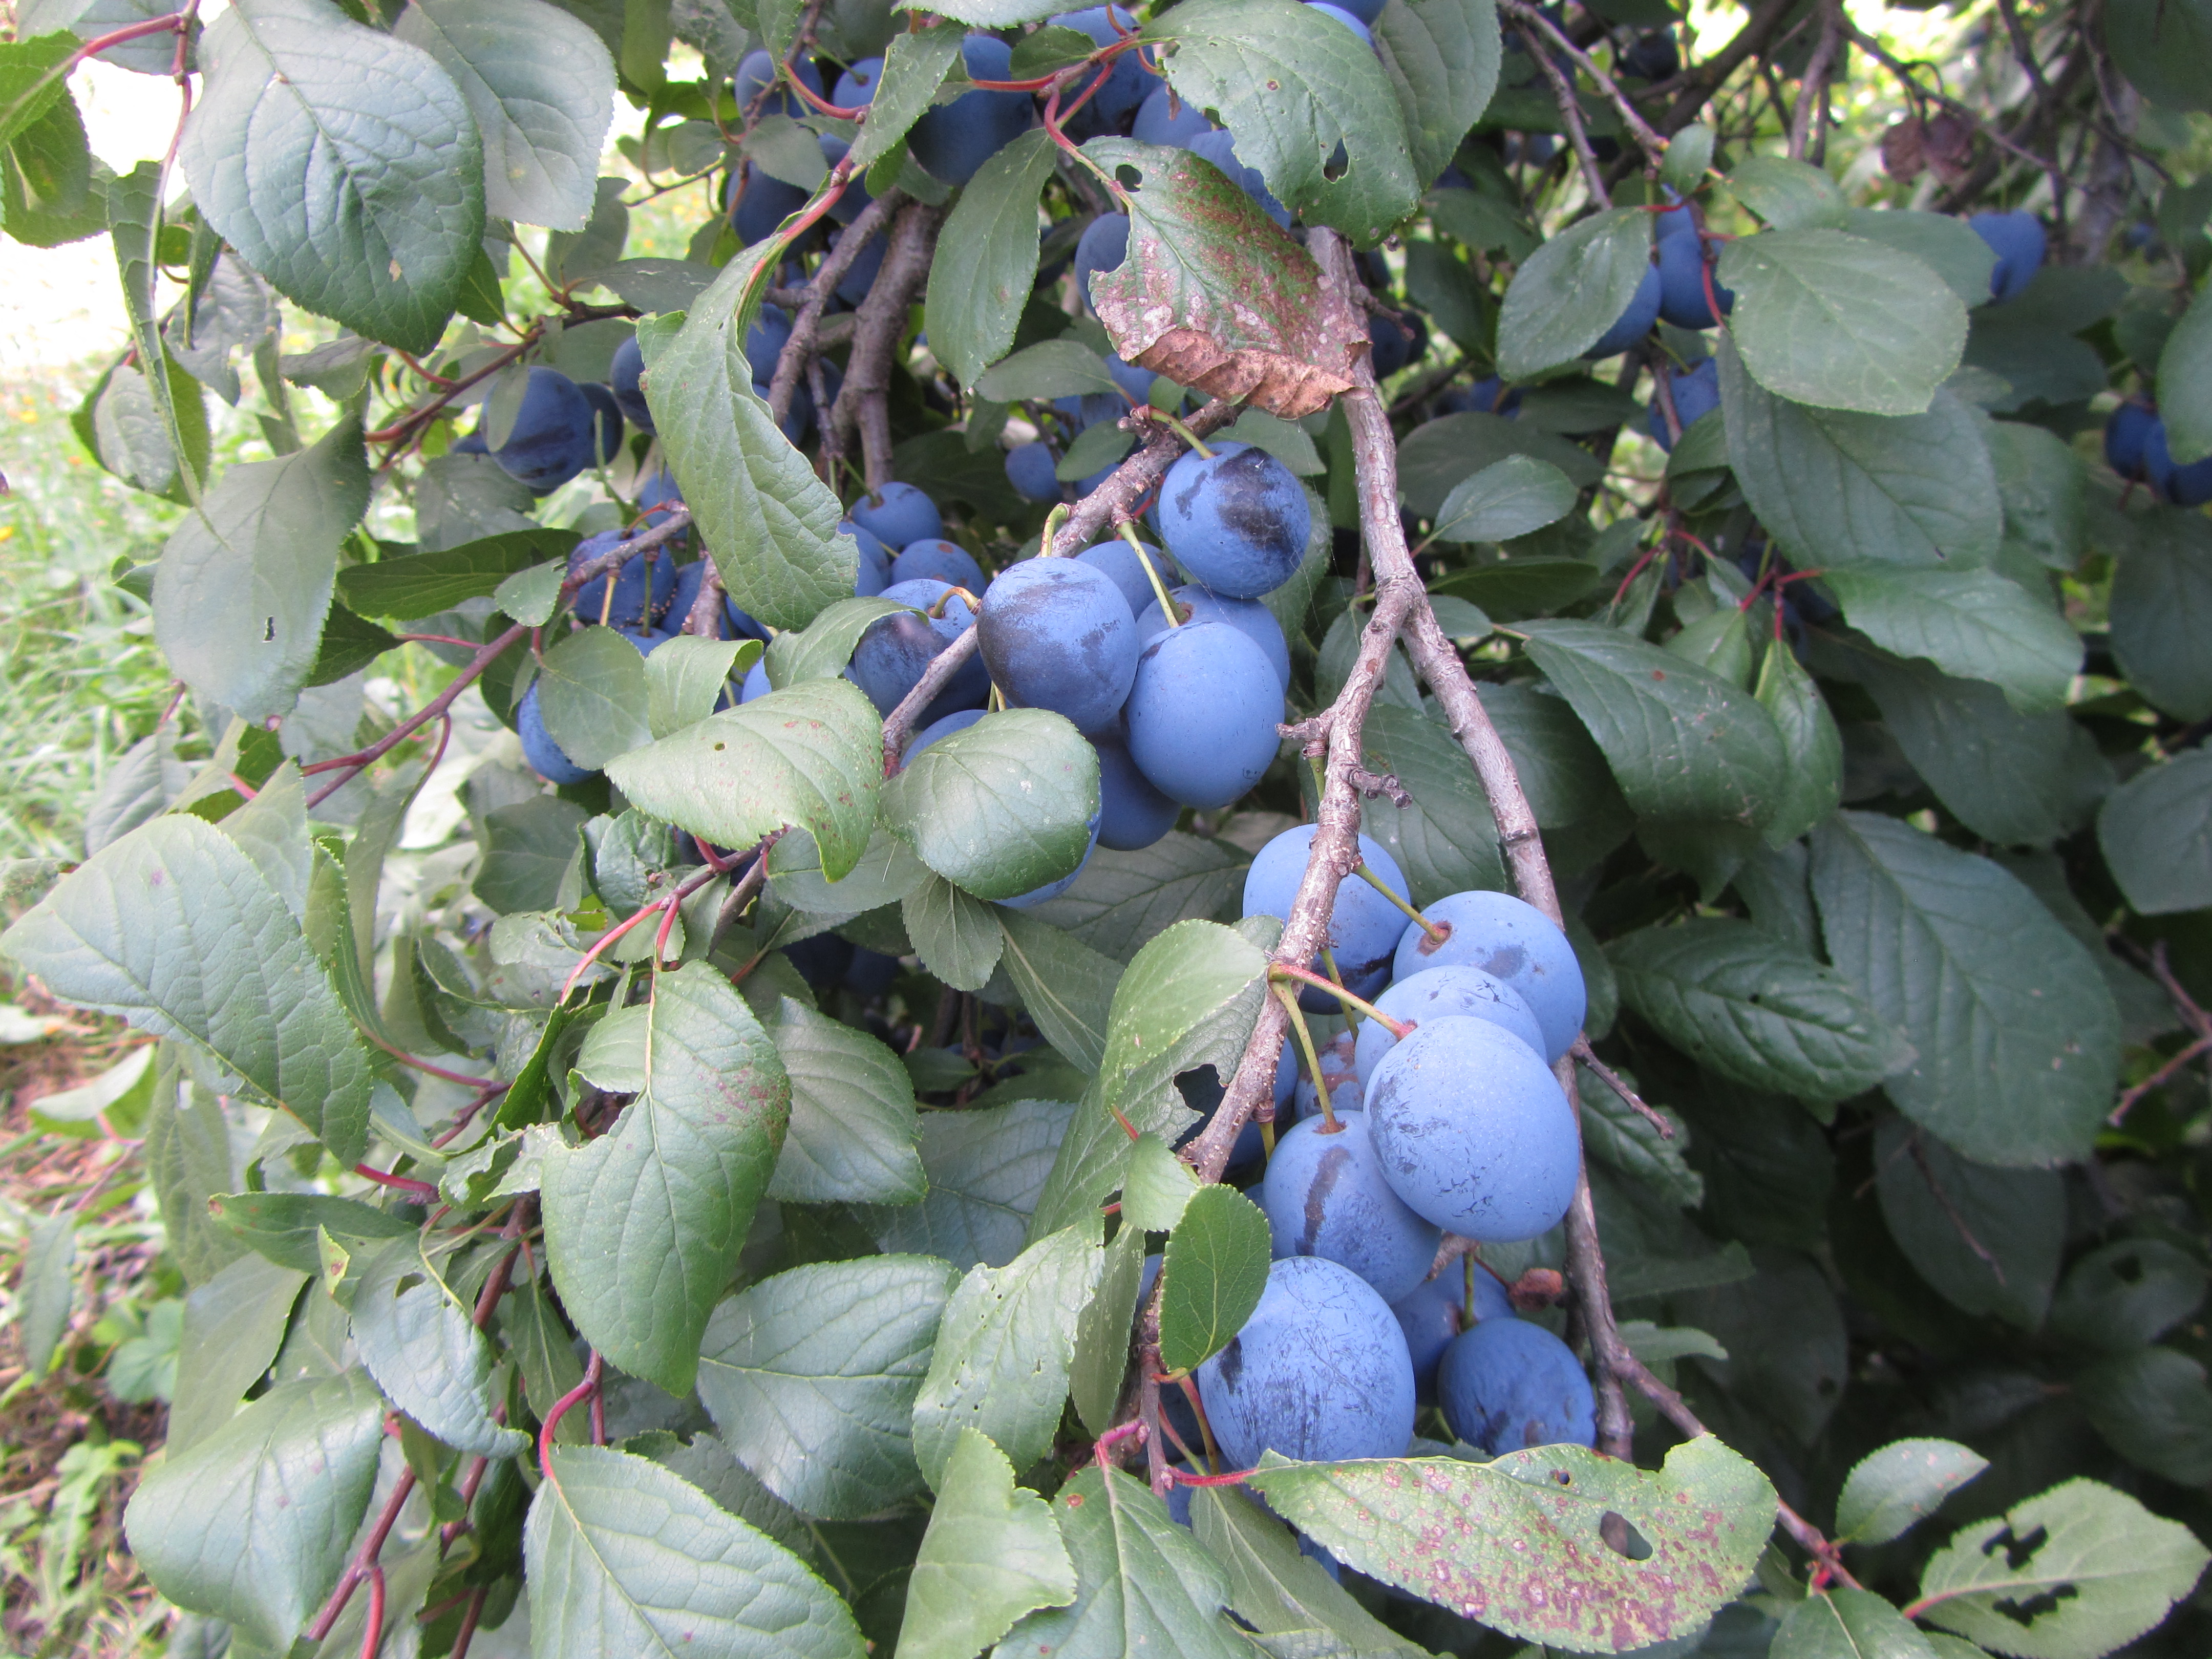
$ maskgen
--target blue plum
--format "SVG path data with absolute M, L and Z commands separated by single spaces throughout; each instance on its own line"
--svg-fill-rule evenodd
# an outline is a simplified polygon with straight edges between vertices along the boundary
M 1650 82 L 1669 80 L 1680 70 L 1680 54 L 1671 28 L 1644 34 L 1619 55 L 1620 72 Z
M 1062 497 L 1062 487 L 1055 473 L 1056 459 L 1049 446 L 1039 441 L 1012 447 L 1006 454 L 1004 466 L 1009 483 L 1023 499 L 1036 502 L 1059 501 Z
M 629 422 L 650 434 L 657 431 L 642 388 L 643 368 L 641 349 L 635 336 L 625 339 L 614 353 L 610 371 L 610 389 L 619 410 Z
M 579 386 L 593 411 L 594 465 L 604 466 L 612 462 L 620 452 L 623 432 L 623 415 L 609 386 L 588 381 Z
M 672 551 L 665 548 L 631 555 L 616 571 L 610 599 L 607 575 L 599 576 L 578 589 L 572 603 L 578 618 L 591 623 L 604 622 L 618 626 L 635 626 L 667 610 L 678 578 Z M 607 531 L 586 538 L 570 551 L 568 568 L 571 574 L 620 546 L 627 538 L 622 531 Z
M 2032 214 L 2018 211 L 1986 211 L 1971 215 L 1966 223 L 1998 255 L 1990 278 L 1990 295 L 1998 303 L 2015 300 L 2023 293 L 2043 263 L 2048 245 L 2044 226 Z
M 1419 358 L 1426 346 L 1425 331 L 1416 314 L 1407 312 L 1404 324 L 1376 312 L 1370 315 L 1368 327 L 1372 368 L 1378 380 L 1387 379 Z M 1340 9 L 1322 3 L 1322 0 L 1306 0 L 1321 9 L 1334 11 Z
M 1139 109 L 1132 133 L 1139 142 L 1166 147 L 1181 148 L 1213 128 L 1203 111 L 1175 96 L 1164 84 L 1150 92 Z
M 508 475 L 541 495 L 560 486 L 593 464 L 594 410 L 577 383 L 558 371 L 539 364 L 529 369 L 525 391 L 506 441 L 489 453 L 495 462 Z
M 1398 940 L 1407 925 L 1404 914 L 1364 879 L 1353 874 L 1338 885 L 1327 941 L 1347 990 L 1370 998 L 1389 982 Z M 1296 825 L 1272 838 L 1255 856 L 1243 888 L 1242 915 L 1267 915 L 1286 920 L 1308 869 L 1316 824 Z M 1379 843 L 1363 835 L 1357 840 L 1359 854 L 1372 872 L 1403 899 L 1410 896 L 1403 873 Z M 1341 1012 L 1341 1006 L 1331 994 L 1310 986 L 1301 988 L 1300 1005 L 1313 1012 Z M 1309 965 L 1313 972 L 1327 972 L 1318 954 Z
M 1280 1137 L 1267 1165 L 1260 1195 L 1276 1257 L 1318 1256 L 1335 1261 L 1358 1273 L 1388 1303 L 1408 1295 L 1426 1277 L 1442 1240 L 1440 1230 L 1407 1207 L 1384 1179 L 1363 1111 L 1340 1115 L 1334 1133 L 1321 1116 L 1302 1121 Z
M 1420 1024 L 1448 1016 L 1486 1019 L 1520 1039 L 1533 1054 L 1542 1056 L 1546 1046 L 1540 1024 L 1523 997 L 1510 985 L 1479 968 L 1462 963 L 1427 969 L 1398 980 L 1374 1000 L 1376 1007 L 1393 1019 Z M 1363 1089 L 1376 1066 L 1398 1041 L 1379 1021 L 1362 1020 L 1355 1043 L 1355 1067 Z
M 1073 261 L 1078 291 L 1085 307 L 1096 314 L 1090 279 L 1093 274 L 1117 270 L 1127 257 L 1130 221 L 1127 214 L 1111 213 L 1100 215 L 1082 230 Z
M 733 94 L 741 112 L 776 80 L 778 66 L 774 56 L 765 49 L 756 50 L 741 61 L 733 79 Z M 795 118 L 811 113 L 810 109 L 799 96 L 787 88 L 773 93 L 763 105 L 763 113 L 788 115 Z M 819 70 L 811 60 L 802 56 L 792 66 L 792 73 L 818 97 L 823 94 L 823 85 Z
M 1693 209 L 1669 190 L 1668 198 L 1679 204 L 1658 212 L 1654 230 L 1655 240 L 1662 242 L 1679 236 L 1692 234 L 1698 230 L 1698 220 Z
M 1173 567 L 1157 550 L 1147 547 L 1142 562 L 1126 539 L 1114 539 L 1085 548 L 1073 556 L 1079 562 L 1099 569 L 1115 582 L 1134 616 L 1139 616 L 1157 604 L 1153 586 L 1145 573 L 1144 565 L 1148 562 L 1159 578 L 1162 588 L 1173 588 L 1178 579 Z M 1148 639 L 1151 635 L 1140 631 L 1140 638 Z
M 1338 21 L 1355 33 L 1364 44 L 1372 46 L 1372 34 L 1368 23 L 1348 9 L 1328 0 L 1304 0 L 1306 3 L 1314 9 Z
M 1647 334 L 1659 316 L 1662 283 L 1657 265 L 1648 267 L 1622 316 L 1583 355 L 1591 359 L 1602 359 L 1625 351 Z
M 890 563 L 890 574 L 894 584 L 924 579 L 933 580 L 979 593 L 986 584 L 983 571 L 975 558 L 955 543 L 933 536 L 908 543 Z
M 1471 387 L 1446 393 L 1440 404 L 1449 412 L 1493 413 L 1510 418 L 1517 413 L 1523 396 L 1518 388 L 1508 389 L 1500 378 L 1493 374 L 1474 383 Z
M 740 688 L 739 703 L 749 702 L 769 694 L 772 688 L 767 673 L 764 653 L 748 670 Z
M 1572 1350 L 1541 1326 L 1517 1319 L 1485 1319 L 1452 1341 L 1438 1366 L 1437 1395 L 1446 1420 L 1459 1438 L 1494 1455 L 1542 1445 L 1595 1443 L 1594 1391 Z
M 957 711 L 942 717 L 918 731 L 908 741 L 901 756 L 902 766 L 920 752 L 941 738 L 971 726 L 983 718 L 987 711 L 979 708 Z
M 910 543 L 942 537 L 944 524 L 936 505 L 923 491 L 910 484 L 896 482 L 885 484 L 872 495 L 864 495 L 848 508 L 849 519 L 874 535 L 886 549 L 902 550 Z
M 2114 410 L 2104 428 L 2103 449 L 2109 465 L 2122 478 L 2140 481 L 2146 478 L 2146 449 L 2151 435 L 2162 423 L 2158 415 L 2139 403 L 2125 402 Z
M 1320 1114 L 1322 1092 L 1326 1090 L 1331 1112 L 1340 1115 L 1346 1112 L 1363 1109 L 1364 1089 L 1356 1070 L 1353 1034 L 1348 1030 L 1316 1046 L 1321 1085 L 1304 1076 L 1296 1077 L 1292 1089 L 1290 1121 L 1304 1121 Z
M 766 239 L 792 214 L 802 208 L 810 198 L 810 192 L 775 178 L 748 163 L 732 174 L 728 205 L 732 226 L 741 244 L 750 246 Z
M 1718 301 L 1720 315 L 1732 311 L 1734 293 L 1714 282 L 1710 300 L 1705 289 L 1709 273 L 1701 236 L 1662 236 L 1657 244 L 1658 270 L 1661 285 L 1660 317 L 1675 326 L 1692 330 L 1710 329 L 1719 320 L 1713 309 L 1713 301 Z
M 1048 709 L 1059 713 L 1085 733 L 1105 730 L 1115 722 L 1133 682 L 1141 641 L 1127 605 L 1112 579 L 1094 568 L 1071 558 L 1033 558 L 1016 563 L 997 575 L 984 593 L 977 624 L 981 653 L 991 677 L 1013 706 Z
M 2212 499 L 2212 456 L 2184 466 L 2172 460 L 2164 421 L 2155 421 L 2144 442 L 2144 470 L 2156 491 L 2165 499 L 2180 507 L 2195 507 Z
M 1717 359 L 1707 356 L 1686 371 L 1666 371 L 1668 389 L 1680 427 L 1685 431 L 1698 419 L 1720 406 Z M 1645 415 L 1644 429 L 1664 450 L 1671 451 L 1675 440 L 1669 433 L 1662 404 L 1656 395 Z
M 765 383 L 772 380 L 781 352 L 790 339 L 793 325 L 789 314 L 774 304 L 763 303 L 746 331 L 742 349 L 756 381 Z
M 891 556 L 877 537 L 848 518 L 839 522 L 838 531 L 854 537 L 859 553 L 854 590 L 858 596 L 874 596 L 889 585 Z
M 1407 1341 L 1414 1371 L 1418 1399 L 1423 1403 L 1435 1403 L 1438 1366 L 1447 1348 L 1468 1328 L 1486 1319 L 1516 1317 L 1508 1294 L 1495 1275 L 1470 1255 L 1462 1255 L 1393 1305 Z M 1467 1313 L 1472 1291 L 1472 1318 Z
M 1408 1206 L 1444 1229 L 1485 1243 L 1514 1242 L 1538 1237 L 1561 1220 L 1576 1189 L 1581 1153 L 1575 1116 L 1550 1069 L 1517 1038 L 1485 1020 L 1450 1016 L 1425 1024 L 1395 1046 L 1376 1066 L 1367 1085 L 1364 1109 L 1386 1179 Z
M 538 705 L 538 683 L 532 681 L 516 708 L 517 730 L 526 762 L 544 778 L 559 787 L 581 783 L 595 775 L 592 770 L 576 765 L 556 744 L 546 729 Z
M 1188 584 L 1170 589 L 1170 598 L 1178 603 L 1182 620 L 1221 621 L 1245 634 L 1266 653 L 1287 694 L 1291 678 L 1291 661 L 1286 641 L 1273 612 L 1260 601 L 1226 599 L 1201 586 Z M 1137 619 L 1139 639 L 1148 641 L 1168 625 L 1156 598 L 1146 605 Z
M 857 644 L 844 675 L 866 694 L 880 714 L 888 715 L 915 685 L 931 661 L 947 643 L 931 625 L 930 619 L 914 612 L 903 611 L 880 617 L 870 625 Z M 933 715 L 925 711 L 925 722 Z
M 1098 756 L 1101 798 L 1100 843 L 1112 850 L 1128 851 L 1152 845 L 1173 828 L 1182 809 L 1150 784 L 1131 757 L 1119 729 L 1091 734 L 1091 740 Z
M 965 185 L 988 160 L 1030 126 L 1035 113 L 1033 100 L 1027 93 L 979 89 L 927 110 L 911 128 L 907 143 L 915 161 L 932 177 L 947 185 Z M 992 35 L 977 33 L 964 37 L 962 57 L 970 80 L 1011 80 L 1011 46 Z
M 1292 217 L 1289 211 L 1270 191 L 1260 169 L 1244 165 L 1237 155 L 1232 135 L 1223 128 L 1200 135 L 1183 146 L 1188 152 L 1210 162 L 1254 200 L 1279 227 L 1288 229 Z
M 850 64 L 836 82 L 829 100 L 842 108 L 864 108 L 871 106 L 884 70 L 884 59 L 879 56 L 862 58 Z
M 1207 1419 L 1228 1467 L 1251 1468 L 1267 1449 L 1298 1460 L 1327 1461 L 1399 1456 L 1411 1439 L 1414 1407 L 1412 1367 L 1401 1332 L 1386 1302 L 1352 1271 L 1321 1257 L 1293 1257 L 1272 1263 L 1261 1302 L 1238 1334 L 1198 1370 L 1198 1382 Z
M 920 577 L 887 584 L 879 596 L 895 603 L 909 605 L 924 611 L 933 611 L 954 624 L 956 633 L 965 631 L 975 622 L 975 613 L 951 583 L 937 578 Z
M 1236 599 L 1256 599 L 1286 583 L 1303 561 L 1311 530 L 1310 510 L 1304 490 L 1285 465 L 1267 452 L 1243 443 L 1228 442 L 1215 445 L 1208 456 L 1188 451 L 1170 468 L 1160 489 L 1161 523 L 1168 550 L 1196 580 L 1219 594 Z
M 1164 794 L 1183 805 L 1205 809 L 1226 805 L 1255 785 L 1277 755 L 1284 699 L 1274 670 L 1258 646 L 1225 623 L 1192 621 L 1145 642 L 1126 708 L 1129 753 L 1146 778 Z
M 1463 963 L 1480 969 L 1517 991 L 1534 1015 L 1543 1034 L 1542 1059 L 1554 1063 L 1565 1054 L 1580 1031 L 1587 1007 L 1584 979 L 1573 949 L 1564 933 L 1542 913 L 1515 896 L 1494 891 L 1470 890 L 1448 896 L 1422 910 L 1427 921 L 1445 925 L 1449 937 L 1436 944 L 1420 927 L 1409 923 L 1396 948 L 1395 977 L 1406 980 L 1426 969 Z

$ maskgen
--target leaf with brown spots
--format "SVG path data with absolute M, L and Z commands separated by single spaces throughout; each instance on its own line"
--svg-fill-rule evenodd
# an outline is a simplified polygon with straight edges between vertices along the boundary
M 1352 385 L 1352 368 L 1369 341 L 1364 325 L 1346 303 L 1326 292 L 1312 258 L 1210 162 L 1185 152 L 1115 138 L 1092 141 L 1085 152 L 1117 175 L 1129 198 L 1129 255 L 1117 270 L 1091 277 L 1097 313 L 1121 358 L 1214 397 L 1243 400 L 1287 420 L 1316 411 Z
M 1582 1652 L 1622 1652 L 1693 1632 L 1743 1588 L 1774 1524 L 1776 1492 L 1755 1466 L 1710 1435 L 1674 1448 L 1656 1474 L 1573 1445 L 1533 1448 L 1478 1465 L 1445 1457 L 1297 1465 L 1267 1455 L 1250 1481 L 1273 1510 L 1350 1566 L 1521 1639 Z

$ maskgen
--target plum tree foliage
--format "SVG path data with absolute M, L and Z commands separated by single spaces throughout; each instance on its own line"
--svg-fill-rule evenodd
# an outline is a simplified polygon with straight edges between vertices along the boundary
M 127 1078 L 185 1304 L 169 1443 L 131 1505 L 129 1540 L 192 1654 L 1310 1655 L 1559 1650 L 2062 1659 L 2201 1650 L 2212 1445 L 2202 1165 L 2212 1002 L 2211 15 L 2200 0 L 1937 9 L 1894 52 L 1836 0 L 1785 0 L 1690 24 L 1663 0 L 1167 0 L 1054 15 L 1044 0 L 233 0 L 225 9 L 24 0 L 0 57 L 0 228 L 33 247 L 110 238 L 131 334 L 76 421 L 99 465 L 185 510 L 157 560 L 125 567 L 184 694 L 94 803 L 82 863 L 10 867 L 12 966 L 159 1041 Z M 90 56 L 188 94 L 166 156 L 94 158 L 70 86 Z M 631 210 L 666 196 L 695 228 L 679 258 L 630 246 Z M 210 461 L 209 393 L 258 418 L 243 459 Z M 66 1218 L 34 1236 L 33 1273 L 70 1249 Z

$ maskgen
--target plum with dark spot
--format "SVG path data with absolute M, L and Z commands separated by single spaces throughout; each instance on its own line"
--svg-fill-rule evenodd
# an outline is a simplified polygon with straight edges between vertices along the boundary
M 1140 643 L 1137 626 L 1115 583 L 1103 573 L 1069 557 L 1020 561 L 999 574 L 984 592 L 977 624 L 981 654 L 992 678 L 1013 706 L 1048 709 L 1061 714 L 1085 733 L 1103 730 L 1116 720 L 1133 679 Z
M 1595 1445 L 1595 1402 L 1591 1386 L 1571 1348 L 1541 1326 L 1517 1319 L 1486 1319 L 1455 1339 L 1445 1351 L 1438 1369 L 1437 1394 L 1448 1424 L 1461 1439 L 1494 1455 L 1537 1446 L 1563 1444 Z
M 1507 1291 L 1494 1274 L 1471 1255 L 1463 1255 L 1392 1305 L 1405 1334 L 1414 1371 L 1418 1399 L 1425 1404 L 1436 1402 L 1437 1370 L 1446 1349 L 1466 1330 L 1485 1319 L 1516 1317 Z
M 1427 922 L 1443 925 L 1449 935 L 1438 944 L 1419 925 L 1408 922 L 1396 949 L 1394 976 L 1402 981 L 1428 969 L 1462 963 L 1475 966 L 1512 988 L 1527 1003 L 1543 1032 L 1543 1059 L 1553 1063 L 1565 1054 L 1581 1030 L 1588 1005 L 1583 977 L 1572 945 L 1558 926 L 1528 903 L 1508 894 L 1477 890 L 1449 895 L 1421 911 Z
M 1199 583 L 1228 598 L 1255 599 L 1287 582 L 1304 560 L 1311 528 L 1310 509 L 1304 488 L 1279 459 L 1256 447 L 1231 441 L 1217 445 L 1208 455 L 1188 452 L 1169 470 L 1160 491 L 1161 522 L 1168 550 Z
M 1336 889 L 1327 943 L 1344 985 L 1355 994 L 1370 998 L 1390 981 L 1394 951 L 1407 925 L 1404 913 L 1365 879 L 1351 874 Z M 1275 836 L 1256 854 L 1243 887 L 1243 915 L 1267 915 L 1287 921 L 1309 866 L 1316 824 L 1300 824 Z M 1409 899 L 1409 888 L 1400 868 L 1379 843 L 1363 835 L 1358 840 L 1358 852 L 1370 871 L 1400 897 Z M 1330 993 L 1308 985 L 1300 989 L 1300 1005 L 1311 1012 L 1336 1013 L 1344 1006 Z M 1317 955 L 1309 965 L 1312 971 L 1326 975 L 1328 964 Z
M 1273 1254 L 1278 1258 L 1315 1255 L 1336 1261 L 1360 1275 L 1387 1303 L 1402 1299 L 1424 1280 L 1441 1243 L 1441 1231 L 1407 1207 L 1386 1182 L 1369 1135 L 1365 1114 L 1354 1111 L 1340 1116 L 1334 1133 L 1320 1116 L 1302 1121 L 1279 1139 L 1261 1186 L 1261 1200 L 1270 1226 Z
M 1412 1437 L 1414 1407 L 1413 1370 L 1401 1331 L 1386 1301 L 1354 1273 L 1331 1260 L 1296 1255 L 1272 1263 L 1260 1304 L 1237 1336 L 1199 1368 L 1197 1376 L 1205 1412 L 1227 1468 L 1250 1468 L 1267 1449 L 1295 1460 L 1325 1461 L 1401 1456 Z
M 1561 1220 L 1576 1190 L 1581 1150 L 1575 1116 L 1551 1070 L 1522 1041 L 1486 1020 L 1449 1016 L 1424 1024 L 1394 1047 L 1375 1068 L 1364 1095 L 1370 1132 L 1387 1180 L 1409 1207 L 1443 1229 L 1483 1243 L 1516 1242 L 1538 1237 Z
M 1225 623 L 1198 621 L 1169 629 L 1144 644 L 1125 710 L 1129 753 L 1146 778 L 1169 799 L 1203 810 L 1227 805 L 1256 784 L 1278 754 L 1284 696 L 1273 668 L 1258 646 Z
M 1487 1019 L 1522 1040 L 1536 1054 L 1542 1055 L 1546 1046 L 1540 1024 L 1523 997 L 1510 986 L 1489 973 L 1467 963 L 1428 968 L 1397 981 L 1374 1000 L 1376 1007 L 1394 1019 L 1419 1024 L 1440 1018 L 1460 1016 Z M 1355 1067 L 1363 1088 L 1382 1058 L 1398 1041 L 1379 1021 L 1362 1020 L 1355 1044 Z

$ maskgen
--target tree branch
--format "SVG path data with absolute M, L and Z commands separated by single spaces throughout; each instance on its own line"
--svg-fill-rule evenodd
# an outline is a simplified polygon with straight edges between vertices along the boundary
M 828 252 L 805 289 L 793 320 L 791 336 L 780 354 L 768 397 L 772 417 L 780 428 L 787 418 L 799 379 L 815 353 L 826 304 L 872 238 L 908 199 L 894 187 L 868 204 Z
M 887 397 L 893 352 L 902 337 L 913 298 L 927 280 L 943 210 L 911 201 L 898 210 L 882 268 L 860 309 L 845 379 L 833 410 L 820 417 L 825 432 L 834 431 L 841 445 L 857 430 L 867 488 L 872 492 L 892 481 Z
M 1543 40 L 1537 32 L 1524 21 L 1519 24 L 1519 32 L 1549 84 L 1574 154 L 1577 159 L 1589 194 L 1596 206 L 1609 209 L 1612 204 L 1603 173 L 1595 155 L 1584 127 L 1577 98 L 1569 80 L 1543 48 Z
M 1505 0 L 1501 9 L 1526 32 L 1532 28 L 1548 37 L 1580 70 L 1590 76 L 1602 94 L 1614 106 L 1631 134 L 1655 167 L 1664 159 L 1668 143 L 1648 122 L 1613 79 L 1537 8 L 1522 0 Z

